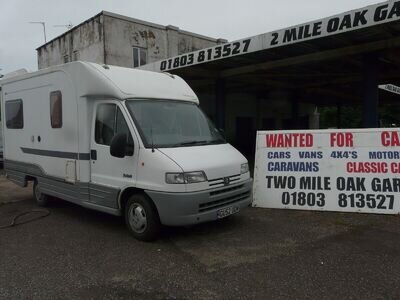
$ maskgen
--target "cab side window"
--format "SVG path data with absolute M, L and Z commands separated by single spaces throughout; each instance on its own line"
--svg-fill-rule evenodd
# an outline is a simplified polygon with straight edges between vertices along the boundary
M 127 138 L 127 146 L 126 155 L 129 156 L 133 155 L 134 151 L 133 141 L 129 128 L 123 115 L 120 109 L 118 107 L 117 111 L 116 122 L 116 129 L 115 133 L 122 133 L 126 134 Z
M 102 104 L 97 107 L 96 119 L 95 130 L 95 140 L 97 144 L 105 145 L 109 146 L 114 135 L 115 128 L 115 124 L 116 104 Z
M 95 129 L 95 140 L 97 144 L 105 145 L 110 146 L 112 139 L 116 134 L 121 133 L 125 133 L 127 137 L 127 151 L 126 155 L 129 156 L 133 155 L 134 143 L 129 128 L 123 115 L 120 109 L 114 104 L 102 104 L 97 107 Z

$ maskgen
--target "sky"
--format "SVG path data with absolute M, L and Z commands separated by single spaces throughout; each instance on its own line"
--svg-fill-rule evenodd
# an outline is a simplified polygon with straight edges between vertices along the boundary
M 39 24 L 32 24 L 28 22 L 46 22 L 46 35 L 48 41 L 68 30 L 66 26 L 56 26 L 72 24 L 76 25 L 104 10 L 151 22 L 163 25 L 174 25 L 184 30 L 216 38 L 224 38 L 230 41 L 268 32 L 330 16 L 339 13 L 381 2 L 374 0 L 273 0 L 204 0 L 198 1 L 186 0 L 65 0 L 0 0 L 0 73 L 4 74 L 22 68 L 37 70 L 37 63 L 36 48 L 44 43 L 43 27 Z

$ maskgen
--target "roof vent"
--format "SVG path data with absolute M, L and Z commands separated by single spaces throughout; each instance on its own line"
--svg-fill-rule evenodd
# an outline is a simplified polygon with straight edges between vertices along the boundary
M 108 70 L 111 68 L 107 65 L 105 63 L 102 67 L 107 70 Z
M 29 73 L 29 70 L 24 68 L 23 69 L 19 69 L 15 71 L 8 73 L 7 73 L 2 76 L 0 74 L 0 78 L 3 79 L 7 79 L 13 77 L 20 76 L 18 75 L 23 75 Z

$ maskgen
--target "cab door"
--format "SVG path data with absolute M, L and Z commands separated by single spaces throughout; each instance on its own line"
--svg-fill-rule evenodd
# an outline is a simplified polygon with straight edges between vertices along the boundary
M 112 208 L 118 208 L 118 196 L 120 191 L 128 186 L 135 186 L 137 170 L 136 171 L 138 153 L 139 149 L 137 140 L 134 139 L 132 134 L 133 128 L 128 114 L 122 104 L 117 101 L 98 101 L 95 105 L 95 113 L 92 127 L 91 148 L 91 169 L 90 202 L 94 204 Z M 127 145 L 125 157 L 121 158 L 113 157 L 110 153 L 110 145 L 113 138 L 117 133 L 125 133 L 127 137 Z

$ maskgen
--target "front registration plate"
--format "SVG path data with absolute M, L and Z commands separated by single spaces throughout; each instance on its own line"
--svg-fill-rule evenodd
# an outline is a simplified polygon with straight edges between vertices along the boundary
M 239 207 L 235 206 L 233 207 L 229 207 L 221 209 L 217 211 L 217 218 L 219 219 L 227 217 L 240 211 Z

